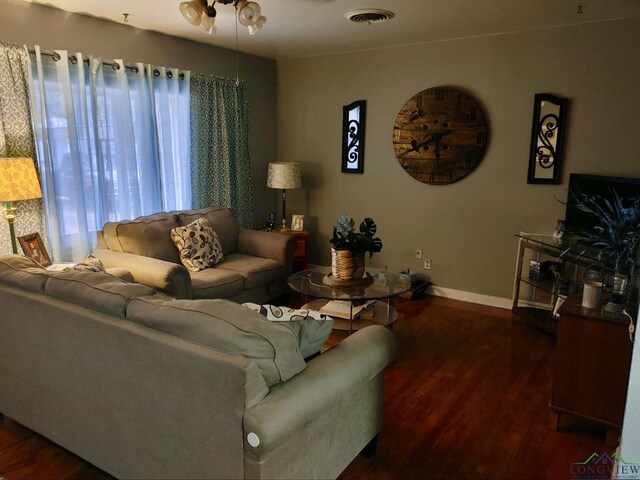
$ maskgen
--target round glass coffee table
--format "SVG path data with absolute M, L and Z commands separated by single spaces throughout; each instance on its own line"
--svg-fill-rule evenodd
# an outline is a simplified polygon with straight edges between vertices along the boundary
M 409 290 L 411 285 L 409 280 L 396 273 L 386 270 L 369 268 L 366 273 L 372 277 L 372 281 L 367 285 L 343 287 L 326 285 L 323 280 L 331 271 L 331 267 L 317 267 L 297 272 L 289 277 L 288 284 L 290 288 L 306 297 L 307 304 L 302 308 L 320 311 L 329 315 L 334 318 L 334 329 L 352 331 L 374 324 L 392 327 L 392 323 L 397 319 L 398 313 L 392 305 L 393 298 Z M 314 297 L 318 300 L 309 302 L 307 297 Z M 377 300 L 387 300 L 382 302 Z

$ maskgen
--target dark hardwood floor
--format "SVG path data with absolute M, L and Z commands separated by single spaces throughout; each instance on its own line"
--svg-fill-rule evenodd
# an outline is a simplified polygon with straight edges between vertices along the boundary
M 594 452 L 612 452 L 604 443 L 604 432 L 587 426 L 568 432 L 556 432 L 548 428 L 548 404 L 551 393 L 554 341 L 552 337 L 513 318 L 509 311 L 435 297 L 418 301 L 396 300 L 395 305 L 402 314 L 393 327 L 399 341 L 398 359 L 385 373 L 384 429 L 380 436 L 376 455 L 370 458 L 357 457 L 339 478 L 344 480 L 367 479 L 568 479 L 570 464 L 584 461 Z M 5 417 L 0 420 L 0 476 L 10 480 L 44 478 L 67 479 L 106 479 L 108 475 L 54 444 Z M 330 343 L 338 342 L 345 336 L 342 332 L 333 332 Z

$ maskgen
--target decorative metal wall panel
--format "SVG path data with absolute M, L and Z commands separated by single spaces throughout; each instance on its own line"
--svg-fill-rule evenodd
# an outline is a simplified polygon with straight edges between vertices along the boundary
M 343 107 L 343 122 L 342 145 L 342 173 L 363 173 L 364 155 L 364 141 L 366 110 L 366 100 L 360 100 Z
M 559 98 L 549 94 L 536 94 L 535 96 L 532 126 L 531 147 L 528 174 L 528 184 L 561 184 L 561 157 L 565 123 L 567 98 Z

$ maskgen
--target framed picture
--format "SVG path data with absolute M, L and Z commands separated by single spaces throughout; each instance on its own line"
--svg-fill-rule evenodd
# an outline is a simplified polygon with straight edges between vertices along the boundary
M 304 215 L 297 214 L 293 214 L 292 216 L 291 225 L 291 229 L 294 231 L 303 231 L 304 229 Z
M 49 267 L 52 263 L 41 238 L 38 232 L 36 232 L 22 236 L 17 238 L 25 255 L 44 267 Z

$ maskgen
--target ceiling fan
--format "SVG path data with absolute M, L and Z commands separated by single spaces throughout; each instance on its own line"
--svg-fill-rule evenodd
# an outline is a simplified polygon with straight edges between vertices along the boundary
M 215 8 L 216 3 L 227 5 L 232 4 L 235 8 L 237 12 L 237 21 L 242 25 L 248 27 L 250 35 L 253 35 L 264 26 L 267 18 L 261 14 L 261 7 L 257 2 L 248 0 L 214 0 L 210 6 L 208 0 L 191 0 L 181 2 L 179 6 L 180 11 L 186 21 L 195 26 L 205 34 L 212 34 L 216 32 L 217 28 L 215 22 L 217 12 Z

